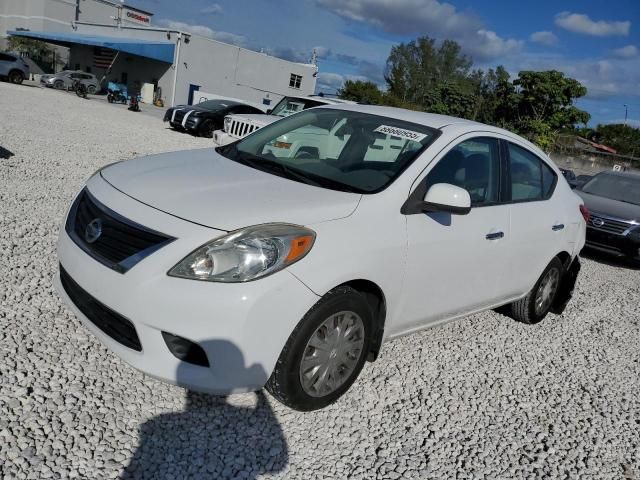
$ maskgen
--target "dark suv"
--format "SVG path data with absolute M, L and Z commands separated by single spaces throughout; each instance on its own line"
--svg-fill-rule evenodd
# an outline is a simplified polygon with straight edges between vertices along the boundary
M 620 256 L 624 256 L 640 261 L 640 173 L 607 171 L 599 173 L 576 191 L 582 198 L 591 215 L 587 225 L 586 244 L 590 247 Z
M 28 65 L 18 54 L 8 53 L 0 53 L 0 78 L 7 78 L 11 83 L 20 84 L 28 77 L 30 70 Z

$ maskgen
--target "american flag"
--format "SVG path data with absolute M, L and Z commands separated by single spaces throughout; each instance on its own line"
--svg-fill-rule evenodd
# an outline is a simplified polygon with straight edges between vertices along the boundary
M 108 69 L 116 54 L 114 50 L 98 47 L 94 47 L 94 67 L 100 69 Z

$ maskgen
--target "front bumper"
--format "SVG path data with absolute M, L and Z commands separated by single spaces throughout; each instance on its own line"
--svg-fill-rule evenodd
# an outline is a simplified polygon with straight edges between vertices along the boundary
M 217 130 L 213 132 L 213 141 L 216 146 L 223 146 L 229 144 L 238 140 L 238 139 L 228 134 L 223 130 Z
M 61 298 L 92 333 L 107 347 L 132 366 L 153 377 L 192 389 L 219 394 L 237 393 L 261 388 L 269 377 L 284 345 L 298 322 L 319 298 L 287 270 L 256 281 L 239 284 L 224 284 L 181 279 L 167 276 L 166 272 L 187 254 L 204 243 L 224 233 L 181 220 L 146 206 L 115 190 L 97 175 L 90 180 L 88 187 L 96 198 L 117 212 L 136 222 L 178 238 L 143 260 L 124 274 L 112 270 L 92 258 L 76 245 L 62 227 L 58 244 L 59 261 L 69 277 L 94 299 L 131 322 L 139 339 L 140 351 L 127 347 L 103 331 L 74 304 L 62 285 L 59 271 L 53 281 Z M 179 360 L 170 351 L 161 332 L 182 337 L 200 346 L 206 354 L 210 367 L 205 367 Z
M 602 231 L 592 227 L 587 227 L 586 238 L 586 246 L 594 249 L 618 256 L 625 256 L 631 258 L 640 259 L 640 241 L 636 240 L 632 237 L 627 235 L 619 235 Z

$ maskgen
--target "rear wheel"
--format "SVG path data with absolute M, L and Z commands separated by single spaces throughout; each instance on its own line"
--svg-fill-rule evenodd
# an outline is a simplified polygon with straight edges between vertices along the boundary
M 64 87 L 64 82 L 61 80 L 56 80 L 53 85 L 55 89 L 63 89 Z
M 211 120 L 206 120 L 203 124 L 200 130 L 200 135 L 204 137 L 211 138 L 213 137 L 213 133 L 215 129 L 214 122 Z
M 322 408 L 334 402 L 350 388 L 362 369 L 370 347 L 373 317 L 370 307 L 363 296 L 351 287 L 343 286 L 330 291 L 311 309 L 294 329 L 281 353 L 274 370 L 266 385 L 266 389 L 277 399 L 291 408 L 301 411 L 308 411 Z
M 93 85 L 89 85 L 87 88 L 88 93 L 94 95 L 96 91 L 96 87 Z
M 550 310 L 557 294 L 564 270 L 561 262 L 556 256 L 546 268 L 530 292 L 523 298 L 511 304 L 510 309 L 511 316 L 517 321 L 528 324 L 534 324 L 543 320 Z
M 9 81 L 12 83 L 17 84 L 21 84 L 24 80 L 24 75 L 21 71 L 14 70 L 9 73 Z

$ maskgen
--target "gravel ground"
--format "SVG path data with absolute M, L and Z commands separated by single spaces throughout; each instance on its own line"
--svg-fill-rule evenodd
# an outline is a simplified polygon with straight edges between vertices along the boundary
M 585 258 L 576 296 L 563 316 L 551 316 L 539 326 L 524 326 L 491 311 L 386 344 L 378 362 L 366 365 L 360 379 L 343 399 L 322 411 L 302 414 L 286 409 L 264 393 L 219 398 L 190 393 L 143 376 L 102 347 L 63 306 L 51 286 L 56 265 L 55 244 L 61 215 L 85 179 L 101 165 L 142 154 L 206 146 L 210 141 L 167 130 L 159 119 L 65 93 L 0 83 L 0 182 L 0 478 L 286 478 L 297 479 L 324 478 L 595 478 L 640 479 L 640 309 L 640 270 Z

